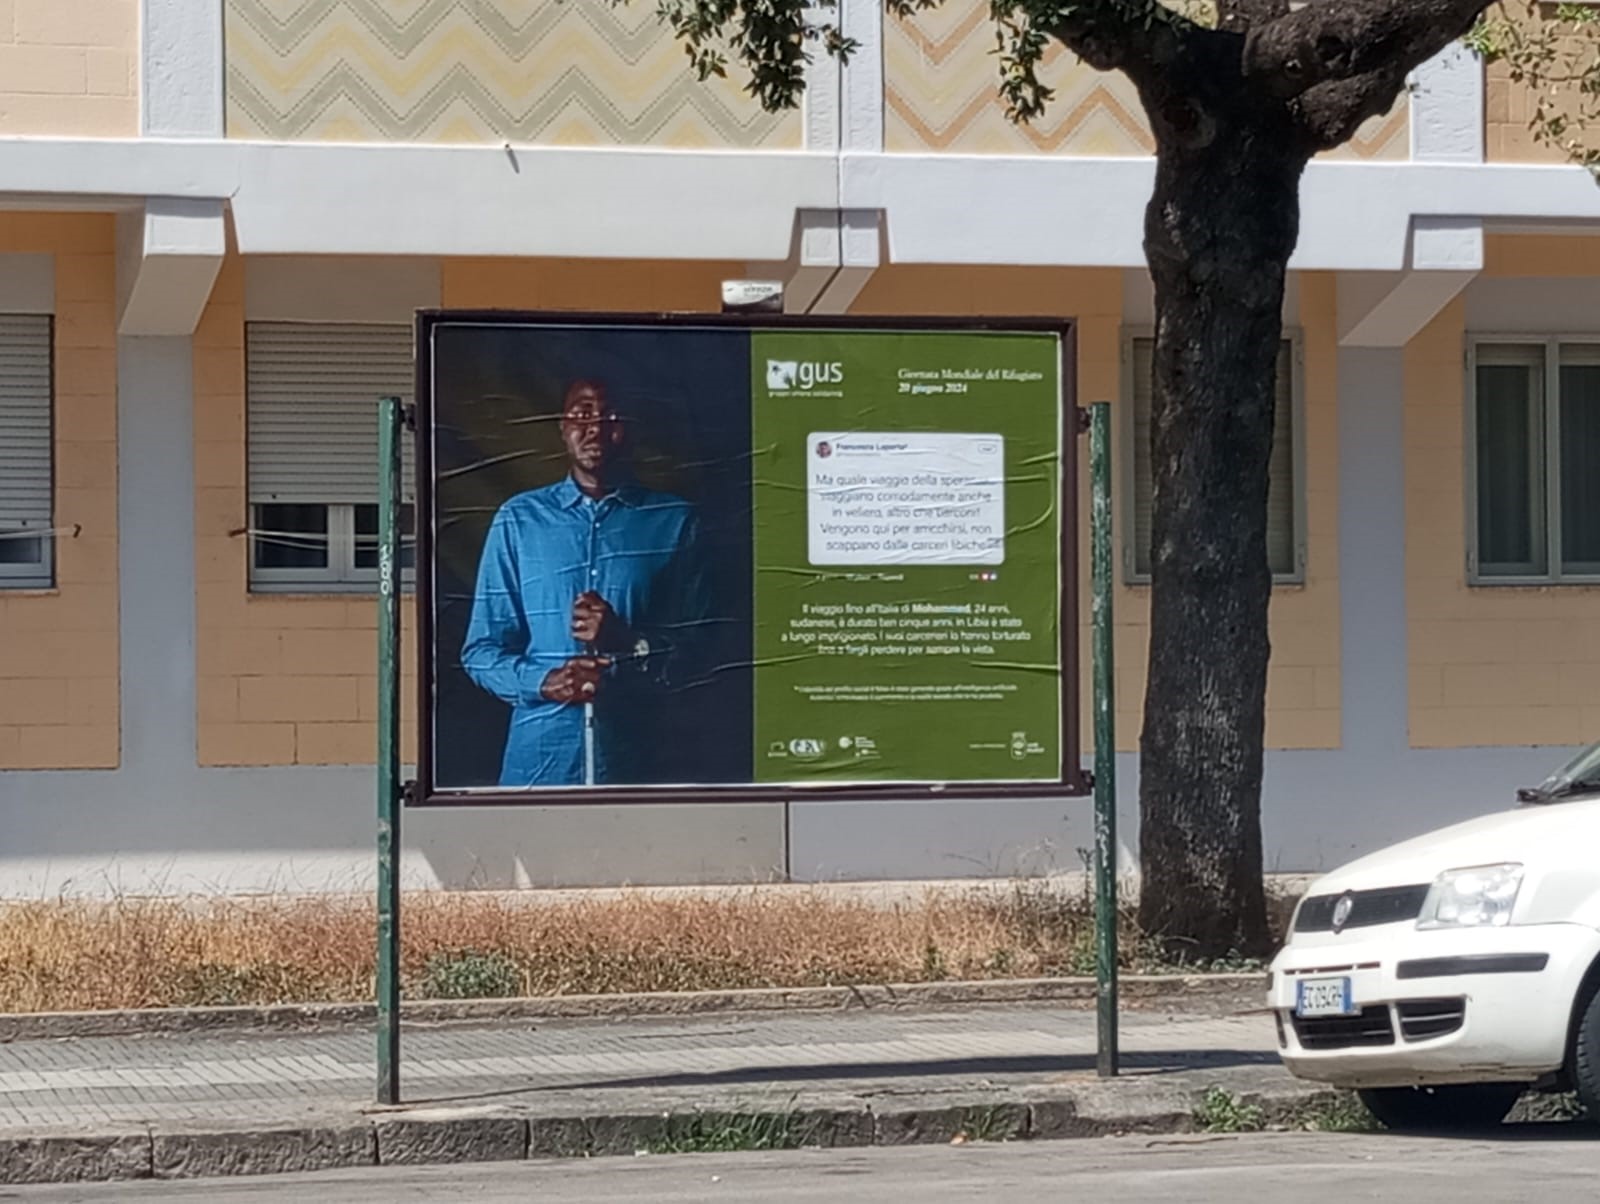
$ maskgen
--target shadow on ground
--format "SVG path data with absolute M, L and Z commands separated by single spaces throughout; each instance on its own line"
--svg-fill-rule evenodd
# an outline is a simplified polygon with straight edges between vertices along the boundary
M 743 1067 L 700 1073 L 678 1073 L 622 1078 L 575 1078 L 563 1082 L 456 1095 L 427 1097 L 409 1101 L 417 1104 L 460 1102 L 541 1094 L 554 1091 L 725 1086 L 756 1086 L 776 1084 L 872 1080 L 874 1087 L 903 1080 L 972 1077 L 989 1079 L 1008 1076 L 1046 1076 L 1093 1072 L 1097 1066 L 1094 1053 L 1052 1056 L 988 1057 L 882 1062 L 841 1062 L 762 1067 Z M 1124 1073 L 1141 1077 L 1278 1064 L 1277 1053 L 1254 1050 L 1216 1050 L 1194 1053 L 1130 1052 L 1120 1055 Z

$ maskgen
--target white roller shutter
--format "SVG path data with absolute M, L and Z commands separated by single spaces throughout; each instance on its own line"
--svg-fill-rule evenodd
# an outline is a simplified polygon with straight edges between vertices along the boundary
M 251 503 L 375 503 L 378 498 L 377 416 L 380 398 L 397 395 L 410 402 L 414 389 L 411 326 L 398 324 L 249 322 L 246 331 L 249 492 Z M 404 496 L 413 497 L 412 440 L 404 440 Z
M 1295 463 L 1295 394 L 1293 342 L 1285 338 L 1280 345 L 1277 369 L 1273 447 L 1271 452 L 1267 535 L 1269 562 L 1275 576 L 1291 576 L 1298 572 Z M 1132 571 L 1134 576 L 1147 577 L 1150 571 L 1153 487 L 1149 439 L 1153 398 L 1153 338 L 1136 338 L 1131 342 L 1133 471 L 1132 509 L 1133 548 Z
M 32 529 L 47 530 L 52 526 L 53 475 L 52 428 L 52 318 L 47 315 L 0 314 L 0 530 Z

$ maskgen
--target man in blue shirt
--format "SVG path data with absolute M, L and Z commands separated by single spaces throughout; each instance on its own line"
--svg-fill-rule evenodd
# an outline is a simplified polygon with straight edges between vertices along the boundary
M 677 496 L 644 488 L 633 479 L 629 466 L 627 428 L 600 382 L 578 381 L 566 393 L 559 427 L 570 471 L 559 483 L 515 495 L 498 510 L 486 539 L 462 659 L 463 668 L 479 686 L 513 707 L 499 781 L 505 787 L 651 783 L 661 780 L 662 749 L 653 737 L 653 718 L 696 673 L 695 654 L 711 618 L 693 507 Z

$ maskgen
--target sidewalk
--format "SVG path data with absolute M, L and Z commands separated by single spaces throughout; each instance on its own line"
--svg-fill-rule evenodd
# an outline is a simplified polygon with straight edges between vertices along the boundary
M 192 1034 L 15 1041 L 0 1046 L 0 1182 L 264 1172 L 390 1162 L 454 1161 L 564 1154 L 631 1153 L 669 1140 L 668 1130 L 706 1117 L 766 1117 L 792 1129 L 803 1117 L 807 1144 L 881 1144 L 974 1137 L 1040 1137 L 1189 1127 L 1196 1104 L 1215 1085 L 1281 1110 L 1302 1105 L 1317 1093 L 1289 1079 L 1278 1063 L 1270 1018 L 1128 1012 L 1122 1026 L 1125 1077 L 1109 1084 L 1095 1078 L 1095 1017 L 1090 1010 L 1036 1005 L 925 1012 L 850 1012 L 517 1022 L 475 1025 L 405 1025 L 401 1108 L 374 1107 L 374 1041 L 369 1029 L 283 1034 Z

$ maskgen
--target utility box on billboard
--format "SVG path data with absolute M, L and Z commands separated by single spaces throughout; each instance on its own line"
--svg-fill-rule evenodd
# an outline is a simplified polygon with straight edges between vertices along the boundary
M 433 311 L 419 314 L 417 414 L 421 738 L 416 803 L 447 804 L 907 797 L 963 798 L 1084 793 L 1078 734 L 1075 422 L 1071 328 L 1067 323 L 700 316 L 651 317 Z

